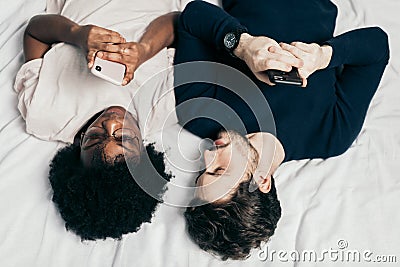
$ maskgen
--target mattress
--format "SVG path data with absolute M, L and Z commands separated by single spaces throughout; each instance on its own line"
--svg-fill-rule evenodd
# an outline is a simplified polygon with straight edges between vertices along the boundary
M 400 21 L 397 17 L 400 2 L 395 0 L 376 1 L 372 0 L 361 0 L 335 1 L 339 9 L 336 34 L 358 27 L 378 25 L 389 34 L 391 58 L 379 88 L 372 102 L 361 133 L 347 152 L 335 158 L 294 161 L 283 164 L 276 172 L 277 189 L 283 212 L 275 234 L 268 243 L 252 251 L 251 257 L 243 261 L 222 261 L 199 249 L 190 239 L 186 232 L 183 216 L 184 208 L 163 204 L 158 207 L 152 222 L 143 224 L 139 232 L 125 235 L 119 240 L 81 241 L 79 237 L 65 230 L 64 224 L 51 200 L 52 192 L 47 178 L 49 163 L 57 150 L 66 144 L 58 142 L 41 141 L 25 132 L 25 124 L 17 109 L 17 96 L 13 89 L 15 75 L 23 62 L 22 49 L 22 35 L 27 22 L 32 15 L 43 12 L 47 6 L 44 0 L 27 1 L 13 0 L 0 10 L 0 111 L 0 267 L 27 266 L 116 266 L 174 266 L 346 266 L 382 266 L 397 266 L 400 261 L 400 163 L 400 37 Z M 196 158 L 200 139 L 186 132 L 177 140 L 174 133 L 180 129 L 177 125 L 169 128 L 164 135 L 168 168 L 175 173 L 174 182 L 183 184 L 192 182 L 194 174 L 182 171 L 171 163 L 180 160 L 179 153 Z M 165 197 L 174 193 L 171 189 Z

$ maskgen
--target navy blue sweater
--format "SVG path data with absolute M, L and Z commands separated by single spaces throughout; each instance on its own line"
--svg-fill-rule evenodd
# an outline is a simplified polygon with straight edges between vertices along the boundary
M 333 37 L 337 12 L 336 6 L 327 0 L 225 0 L 222 5 L 225 10 L 202 1 L 190 2 L 181 15 L 178 25 L 176 44 L 175 64 L 199 60 L 219 62 L 236 68 L 252 79 L 257 85 L 268 102 L 274 116 L 277 136 L 282 143 L 286 154 L 285 161 L 309 158 L 325 158 L 339 155 L 348 149 L 360 131 L 371 100 L 377 88 L 389 58 L 388 39 L 386 33 L 377 27 L 360 29 Z M 300 41 L 310 43 L 329 44 L 333 49 L 333 55 L 328 68 L 313 73 L 308 79 L 308 85 L 305 89 L 287 85 L 278 85 L 271 87 L 255 78 L 244 62 L 239 59 L 235 59 L 222 49 L 224 34 L 244 26 L 248 28 L 249 34 L 267 36 L 281 42 Z M 190 99 L 201 97 L 208 97 L 224 102 L 234 110 L 245 124 L 247 133 L 256 132 L 260 130 L 253 114 L 233 93 L 216 85 L 201 83 L 195 83 L 175 87 L 176 105 L 181 104 Z M 205 118 L 199 118 L 183 125 L 186 129 L 203 138 L 214 138 L 221 129 L 221 125 Z M 190 108 L 177 110 L 178 118 L 183 121 L 188 117 L 196 117 L 202 108 L 191 105 Z

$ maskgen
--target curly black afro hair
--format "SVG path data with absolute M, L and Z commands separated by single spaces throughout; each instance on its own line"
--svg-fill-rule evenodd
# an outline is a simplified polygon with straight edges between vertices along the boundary
M 138 231 L 142 223 L 150 222 L 157 205 L 161 201 L 152 197 L 142 190 L 132 177 L 126 162 L 117 162 L 113 164 L 98 160 L 91 163 L 95 165 L 89 169 L 82 166 L 80 159 L 80 147 L 75 143 L 60 150 L 53 159 L 50 165 L 49 180 L 54 193 L 52 198 L 65 222 L 66 229 L 74 232 L 84 240 L 104 239 L 108 237 L 120 239 L 123 234 Z M 165 183 L 158 185 L 157 191 L 161 200 L 166 188 L 166 183 L 173 177 L 165 172 L 164 157 L 163 153 L 157 152 L 152 144 L 146 146 L 147 155 L 150 160 L 141 160 L 138 166 L 133 170 L 133 175 L 159 175 L 165 179 Z M 157 179 L 154 177 L 146 177 L 146 179 Z M 156 171 L 145 171 L 155 169 Z

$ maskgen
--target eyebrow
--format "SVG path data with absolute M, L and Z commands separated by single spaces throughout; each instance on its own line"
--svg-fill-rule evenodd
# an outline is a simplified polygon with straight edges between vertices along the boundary
M 86 150 L 87 150 L 95 146 L 101 145 L 99 144 L 102 142 L 97 142 L 93 144 L 92 144 L 89 146 L 85 146 L 82 148 L 81 146 L 81 149 Z M 84 134 L 84 138 L 83 136 L 84 139 L 86 135 L 86 132 L 90 130 L 92 128 L 96 128 L 101 129 L 104 131 L 100 134 L 104 134 L 105 133 L 105 129 L 103 127 L 95 126 L 91 126 L 93 127 L 89 127 Z
M 100 142 L 93 144 L 89 146 L 85 146 L 82 148 L 81 146 L 81 149 L 86 150 L 84 151 L 88 150 L 93 147 L 96 146 L 100 145 Z

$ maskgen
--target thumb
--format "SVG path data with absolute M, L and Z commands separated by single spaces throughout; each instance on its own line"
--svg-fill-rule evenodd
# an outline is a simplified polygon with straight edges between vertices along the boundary
M 89 69 L 92 68 L 93 64 L 94 64 L 94 60 L 96 55 L 96 50 L 89 50 L 88 54 L 87 55 L 88 67 Z
M 271 82 L 268 76 L 265 71 L 260 72 L 256 73 L 256 75 L 255 75 L 257 79 L 269 85 L 270 86 L 274 86 L 275 84 Z
M 303 81 L 302 87 L 305 88 L 307 85 L 307 78 L 304 78 L 302 79 Z

